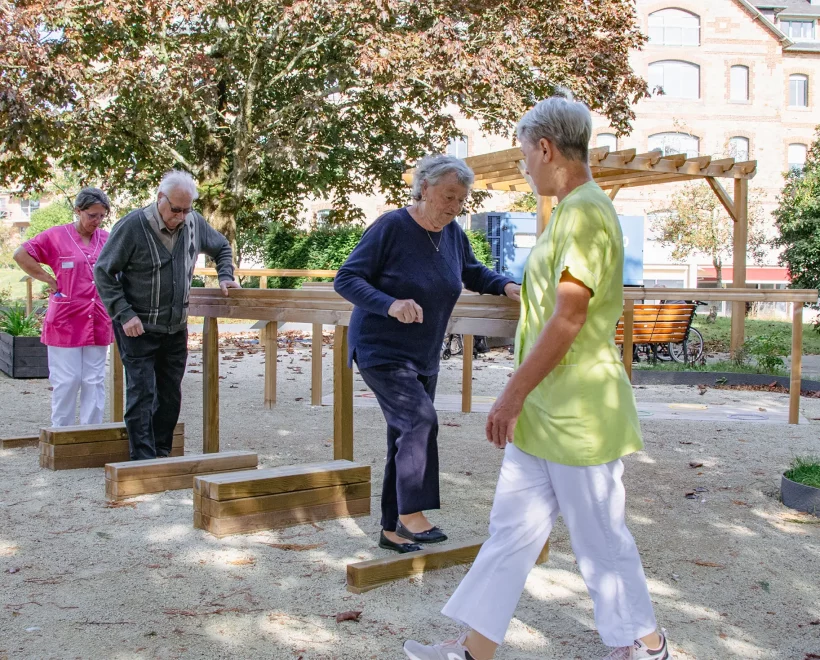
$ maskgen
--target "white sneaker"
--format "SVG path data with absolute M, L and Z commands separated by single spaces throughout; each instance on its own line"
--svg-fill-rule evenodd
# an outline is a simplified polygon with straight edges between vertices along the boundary
M 468 633 L 465 633 L 457 639 L 430 646 L 424 645 L 412 640 L 406 641 L 404 645 L 404 651 L 410 660 L 467 660 L 473 656 L 468 656 L 468 652 L 464 644 Z
M 672 660 L 672 656 L 668 653 L 666 637 L 661 634 L 662 644 L 659 650 L 650 650 L 649 647 L 639 640 L 636 640 L 632 646 L 618 648 L 613 651 L 602 660 Z

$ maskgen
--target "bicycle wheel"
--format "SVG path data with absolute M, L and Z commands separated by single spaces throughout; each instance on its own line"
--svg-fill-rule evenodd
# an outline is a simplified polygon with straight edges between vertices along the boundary
M 683 342 L 675 344 L 668 344 L 669 353 L 674 361 L 680 363 L 696 363 L 703 357 L 704 349 L 703 338 L 700 332 L 694 328 L 690 328 L 687 339 Z

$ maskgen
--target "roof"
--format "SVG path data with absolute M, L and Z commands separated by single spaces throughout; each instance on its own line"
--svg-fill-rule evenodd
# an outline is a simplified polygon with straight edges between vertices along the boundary
M 685 154 L 672 154 L 664 155 L 659 151 L 638 154 L 634 148 L 609 152 L 609 147 L 597 147 L 590 150 L 589 163 L 595 181 L 604 189 L 622 188 L 714 177 L 738 179 L 750 179 L 755 176 L 757 161 L 736 162 L 733 158 L 714 159 L 708 155 L 690 158 Z M 475 173 L 474 189 L 527 192 L 532 190 L 524 173 L 523 154 L 519 147 L 466 158 L 465 162 Z M 404 178 L 408 183 L 412 180 L 413 169 L 404 173 Z
M 777 0 L 777 2 L 764 2 L 752 0 L 751 4 L 758 9 L 773 9 L 777 12 L 778 16 L 781 14 L 791 16 L 820 17 L 820 5 L 815 4 L 811 4 L 810 0 Z

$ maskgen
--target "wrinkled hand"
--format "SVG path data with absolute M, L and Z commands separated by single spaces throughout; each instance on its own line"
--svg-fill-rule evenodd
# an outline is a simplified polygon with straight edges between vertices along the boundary
M 513 301 L 520 302 L 520 292 L 521 288 L 520 285 L 511 282 L 506 284 L 504 288 L 504 294 Z
M 505 390 L 493 405 L 488 416 L 486 426 L 486 436 L 489 442 L 498 448 L 502 449 L 509 443 L 513 442 L 515 427 L 523 406 L 523 401 L 519 399 Z
M 45 282 L 51 294 L 57 293 L 59 291 L 58 284 L 55 278 L 52 277 L 49 281 Z
M 404 300 L 397 300 L 392 303 L 388 311 L 388 315 L 395 318 L 402 323 L 411 323 L 415 322 L 419 323 L 423 323 L 423 310 L 413 299 L 406 299 Z
M 229 281 L 225 280 L 220 282 L 219 285 L 222 291 L 224 296 L 228 296 L 229 294 L 228 289 L 234 288 L 238 289 L 242 286 L 236 281 Z
M 123 324 L 123 330 L 127 337 L 137 337 L 145 333 L 141 319 L 136 316 Z

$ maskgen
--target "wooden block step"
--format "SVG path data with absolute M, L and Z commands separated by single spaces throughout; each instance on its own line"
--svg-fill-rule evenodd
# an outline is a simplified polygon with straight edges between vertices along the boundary
M 40 463 L 40 467 L 52 470 L 59 470 L 89 468 L 102 468 L 108 463 L 128 461 L 130 457 L 130 453 L 127 447 L 124 451 L 112 453 L 57 457 L 46 454 L 41 441 Z M 184 452 L 184 448 L 180 446 L 172 446 L 171 456 L 183 456 Z
M 115 441 L 120 440 L 128 440 L 126 428 L 124 423 L 107 423 L 109 424 L 78 426 L 56 427 L 43 428 L 40 432 L 40 441 L 52 445 L 60 445 Z M 175 427 L 174 433 L 175 441 L 177 436 L 184 437 L 184 424 L 180 423 Z
M 194 510 L 194 527 L 205 530 L 217 537 L 221 537 L 233 534 L 250 533 L 265 530 L 282 528 L 302 524 L 339 518 L 370 515 L 370 498 L 329 503 L 278 511 L 270 511 L 227 518 L 215 518 L 205 515 L 198 511 Z
M 367 481 L 339 486 L 332 486 L 268 495 L 223 501 L 212 500 L 195 493 L 194 508 L 204 515 L 214 518 L 227 518 L 271 511 L 279 511 L 291 509 L 299 509 L 311 506 L 349 500 L 367 499 L 371 498 L 371 483 Z
M 258 464 L 258 456 L 255 452 L 237 451 L 220 453 L 111 463 L 105 465 L 106 487 L 106 495 L 111 499 L 120 499 L 146 493 L 162 492 L 193 487 L 193 481 L 196 476 L 237 471 L 247 471 L 255 468 Z
M 197 477 L 194 482 L 195 493 L 212 500 L 223 501 L 335 486 L 339 486 L 370 481 L 370 466 L 358 464 L 348 460 L 338 460 L 324 463 L 298 465 L 252 471 L 247 474 L 235 473 L 210 477 Z
M 126 438 L 125 440 L 119 440 L 94 442 L 74 444 L 56 445 L 40 443 L 41 453 L 54 457 L 85 456 L 96 454 L 111 454 L 124 453 L 130 456 L 129 442 Z M 184 448 L 184 437 L 175 435 L 172 442 L 172 454 L 174 449 L 180 450 Z M 172 455 L 182 455 L 181 451 Z
M 420 551 L 402 554 L 393 554 L 387 557 L 355 563 L 347 565 L 347 587 L 348 591 L 358 594 L 380 587 L 393 581 L 410 577 L 430 571 L 473 562 L 483 544 L 483 539 L 460 543 L 429 546 Z M 547 543 L 538 558 L 537 563 L 541 564 L 547 562 L 549 551 L 549 543 Z
M 9 449 L 27 447 L 38 447 L 40 440 L 39 436 L 14 436 L 12 437 L 0 438 L 0 449 Z

